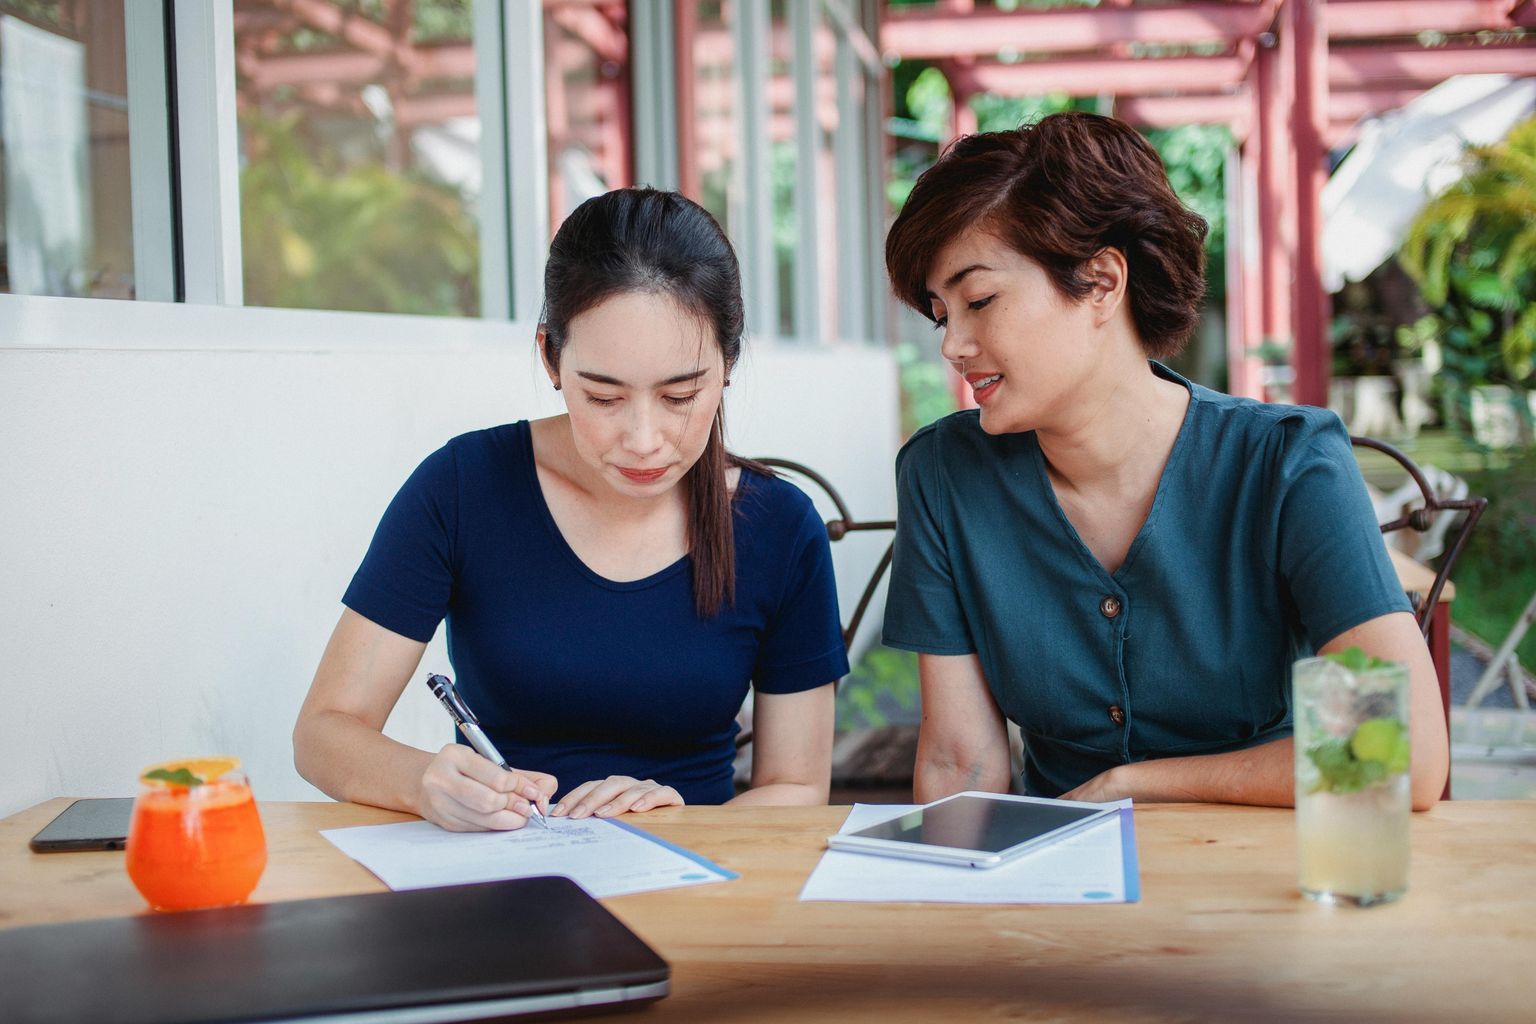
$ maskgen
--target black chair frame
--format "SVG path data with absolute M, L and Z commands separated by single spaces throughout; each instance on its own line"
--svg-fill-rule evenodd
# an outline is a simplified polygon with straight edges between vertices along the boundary
M 809 479 L 824 491 L 837 511 L 837 517 L 825 521 L 829 540 L 835 542 L 852 532 L 882 530 L 895 531 L 895 520 L 878 520 L 864 521 L 854 519 L 840 493 L 823 475 L 803 465 L 789 460 L 773 458 L 759 458 L 755 462 L 776 469 L 782 469 Z M 843 632 L 845 648 L 851 645 L 871 601 L 893 559 L 894 539 L 887 547 L 871 576 Z
M 1444 586 L 1464 548 L 1468 538 L 1487 506 L 1488 498 L 1475 496 L 1459 499 L 1443 499 L 1437 495 L 1421 470 L 1411 458 L 1390 444 L 1367 437 L 1351 436 L 1353 446 L 1371 449 L 1383 454 L 1398 464 L 1416 484 L 1424 498 L 1424 505 L 1410 510 L 1397 518 L 1379 526 L 1383 535 L 1409 527 L 1420 533 L 1427 532 L 1441 514 L 1464 513 L 1464 517 L 1440 557 L 1440 564 L 1430 590 L 1416 602 L 1415 616 L 1422 633 L 1428 637 L 1432 618 Z

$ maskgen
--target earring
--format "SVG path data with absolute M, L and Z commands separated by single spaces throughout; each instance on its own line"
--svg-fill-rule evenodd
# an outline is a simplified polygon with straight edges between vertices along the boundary
M 731 379 L 727 377 L 723 382 L 723 387 L 729 387 L 731 384 Z
M 553 383 L 553 389 L 557 392 L 561 391 L 563 386 L 558 382 Z

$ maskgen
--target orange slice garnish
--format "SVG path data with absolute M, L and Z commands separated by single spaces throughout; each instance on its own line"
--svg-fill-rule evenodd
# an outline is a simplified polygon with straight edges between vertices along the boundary
M 140 780 L 146 784 L 184 787 L 212 782 L 240 767 L 240 759 L 233 757 L 204 757 L 161 762 L 147 767 L 141 772 Z

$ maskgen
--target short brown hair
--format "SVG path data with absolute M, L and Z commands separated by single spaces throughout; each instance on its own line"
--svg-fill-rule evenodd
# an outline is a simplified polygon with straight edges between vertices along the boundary
M 902 301 L 932 319 L 927 277 L 941 249 L 972 227 L 982 227 L 1043 267 L 1062 296 L 1081 301 L 1092 289 L 1083 265 L 1107 247 L 1121 251 L 1130 267 L 1127 288 L 1130 310 L 1142 347 L 1154 359 L 1176 355 L 1196 326 L 1205 292 L 1205 220 L 1182 203 L 1171 188 L 1159 156 L 1146 139 L 1123 121 L 1086 112 L 1063 112 L 1013 130 L 969 135 L 958 140 L 918 180 L 886 239 L 886 262 L 893 289 Z

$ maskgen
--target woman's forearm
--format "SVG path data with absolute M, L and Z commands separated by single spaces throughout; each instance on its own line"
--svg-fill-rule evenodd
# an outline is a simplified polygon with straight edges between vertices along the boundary
M 295 765 L 301 776 L 332 798 L 418 814 L 420 780 L 433 754 L 395 741 L 349 715 L 335 711 L 318 711 L 302 716 L 294 729 Z
M 828 787 L 823 785 L 793 782 L 774 782 L 756 786 L 734 797 L 727 803 L 746 805 L 815 806 L 825 805 L 828 800 Z
M 1065 794 L 1063 798 L 1096 801 L 1130 798 L 1145 802 L 1205 802 L 1284 807 L 1294 805 L 1294 746 L 1289 737 L 1245 749 L 1218 754 L 1149 760 L 1118 766 Z
M 1010 790 L 1011 770 L 1005 751 L 1002 757 L 966 759 L 945 756 L 937 752 L 925 751 L 921 739 L 914 771 L 914 798 L 916 802 L 926 803 L 964 791 L 976 791 L 1006 793 Z

